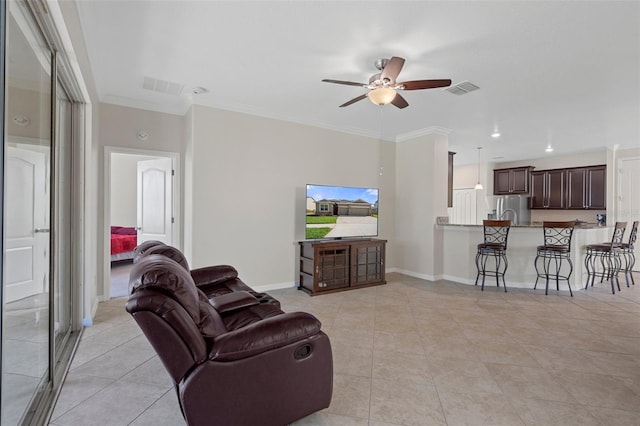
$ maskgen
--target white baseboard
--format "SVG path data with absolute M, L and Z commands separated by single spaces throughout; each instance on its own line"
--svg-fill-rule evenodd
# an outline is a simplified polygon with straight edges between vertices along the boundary
M 386 273 L 395 272 L 413 277 L 435 282 L 435 281 L 444 280 L 469 285 L 475 285 L 475 278 L 472 279 L 449 275 L 441 275 L 435 276 L 397 268 L 388 268 Z M 506 279 L 506 288 L 514 288 L 533 289 L 533 282 L 513 282 Z M 485 286 L 495 286 L 495 280 L 493 277 L 485 279 Z M 566 282 L 561 282 L 560 291 L 569 291 Z M 538 289 L 544 289 L 544 282 L 539 280 Z M 572 291 L 583 290 L 584 286 L 578 286 L 575 289 L 572 285 Z M 552 286 L 555 290 L 555 281 Z M 500 285 L 502 288 L 502 280 Z
M 399 268 L 389 268 L 393 269 L 393 272 L 395 272 L 413 277 L 422 279 L 430 281 L 437 281 L 441 279 L 443 278 L 440 276 L 435 276 L 416 272 L 408 270 L 401 269 Z M 386 271 L 389 272 L 389 270 Z
M 274 290 L 285 289 L 294 287 L 298 286 L 296 282 L 285 282 L 281 283 L 277 283 L 267 284 L 255 286 L 251 286 L 255 292 L 265 292 Z

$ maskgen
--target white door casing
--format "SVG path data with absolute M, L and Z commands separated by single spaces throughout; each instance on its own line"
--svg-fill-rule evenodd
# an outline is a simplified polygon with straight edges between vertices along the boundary
M 47 157 L 45 153 L 8 146 L 7 150 L 6 171 L 6 198 L 8 207 L 6 211 L 5 284 L 4 293 L 6 302 L 10 302 L 43 292 L 46 287 L 45 280 L 47 276 L 49 232 L 49 205 L 47 201 L 48 186 L 47 173 Z
M 158 158 L 158 159 L 139 161 L 137 165 L 137 218 L 138 244 L 150 240 L 157 240 L 169 245 L 173 245 L 173 219 L 172 208 L 173 204 L 172 197 L 173 193 L 172 186 L 172 158 Z
M 633 221 L 640 219 L 640 184 L 640 158 L 622 158 L 618 160 L 618 168 L 619 174 L 617 200 L 618 202 L 616 220 L 621 221 L 627 221 L 630 226 Z M 611 221 L 613 217 L 608 220 Z

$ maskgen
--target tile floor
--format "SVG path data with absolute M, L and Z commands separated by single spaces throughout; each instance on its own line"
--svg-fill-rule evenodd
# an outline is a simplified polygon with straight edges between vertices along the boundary
M 133 265 L 132 260 L 125 260 L 111 263 L 110 280 L 110 290 L 112 298 L 128 296 L 128 291 L 129 275 Z
M 398 274 L 389 274 L 387 285 L 313 297 L 293 289 L 271 291 L 287 311 L 304 310 L 318 316 L 331 339 L 334 357 L 334 392 L 331 407 L 299 421 L 296 425 L 618 425 L 640 425 L 640 288 L 638 284 L 613 295 L 606 284 L 574 293 L 550 291 L 547 297 L 543 291 L 512 289 L 507 293 L 494 287 L 481 288 L 443 281 L 434 283 Z M 52 417 L 50 425 L 184 425 L 169 378 L 155 354 L 123 307 L 127 299 L 121 298 L 101 303 L 93 326 L 86 329 Z

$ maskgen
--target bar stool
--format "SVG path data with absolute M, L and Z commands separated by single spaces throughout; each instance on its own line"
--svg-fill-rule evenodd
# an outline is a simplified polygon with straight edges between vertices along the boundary
M 628 241 L 627 243 L 623 243 L 621 253 L 625 263 L 624 267 L 625 269 L 625 279 L 627 287 L 629 287 L 629 282 L 630 280 L 633 286 L 635 283 L 632 272 L 633 268 L 635 264 L 635 260 L 634 245 L 637 237 L 637 233 L 638 225 L 639 221 L 634 221 L 631 230 Z
M 611 242 L 587 245 L 586 248 L 585 265 L 588 275 L 585 290 L 589 285 L 590 280 L 593 287 L 596 277 L 601 277 L 601 282 L 605 279 L 610 279 L 612 293 L 615 295 L 614 280 L 619 292 L 620 290 L 618 275 L 622 267 L 621 255 L 622 251 L 623 238 L 627 224 L 627 222 L 616 222 L 613 232 Z M 599 271 L 596 265 L 599 259 L 601 268 Z
M 534 263 L 537 276 L 534 286 L 535 291 L 539 279 L 543 277 L 546 281 L 545 286 L 545 295 L 548 294 L 549 281 L 550 277 L 555 277 L 556 284 L 556 288 L 559 292 L 559 280 L 562 279 L 567 281 L 571 297 L 573 296 L 569 280 L 573 270 L 573 265 L 570 256 L 572 235 L 574 230 L 575 221 L 544 221 L 543 228 L 544 245 L 537 246 L 537 254 Z M 561 274 L 563 260 L 566 260 L 569 266 L 569 272 L 565 275 Z M 538 260 L 542 259 L 543 269 L 542 274 L 538 267 Z M 554 271 L 550 270 L 552 261 L 554 262 Z
M 485 277 L 487 276 L 496 277 L 496 283 L 499 288 L 499 278 L 502 277 L 504 291 L 507 292 L 506 284 L 504 279 L 504 275 L 508 267 L 508 263 L 506 255 L 508 235 L 511 223 L 511 220 L 483 220 L 483 224 L 484 242 L 477 245 L 477 252 L 475 260 L 477 268 L 477 274 L 475 284 L 477 286 L 480 275 L 482 275 L 482 281 L 481 290 L 484 291 Z M 487 262 L 490 257 L 494 258 L 495 269 L 487 269 Z

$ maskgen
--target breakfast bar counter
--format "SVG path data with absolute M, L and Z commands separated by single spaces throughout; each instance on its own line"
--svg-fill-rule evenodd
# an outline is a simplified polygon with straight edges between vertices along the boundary
M 477 272 L 475 262 L 477 245 L 483 241 L 483 225 L 476 225 L 437 224 L 435 228 L 443 230 L 443 252 L 444 265 L 443 278 L 451 281 L 474 285 Z M 509 231 L 507 251 L 508 267 L 505 275 L 506 287 L 532 288 L 536 280 L 536 271 L 534 265 L 537 245 L 543 245 L 543 230 L 541 225 L 514 225 Z M 573 264 L 573 272 L 570 279 L 571 287 L 573 291 L 584 289 L 587 278 L 587 273 L 584 262 L 586 252 L 585 245 L 608 241 L 611 237 L 612 227 L 588 224 L 584 226 L 576 226 L 574 230 L 571 247 L 571 260 Z M 560 280 L 560 291 L 568 291 L 566 280 Z M 495 286 L 495 282 L 488 278 L 484 287 Z M 544 283 L 541 278 L 537 287 L 544 293 Z M 555 282 L 550 282 L 549 289 L 555 289 Z

